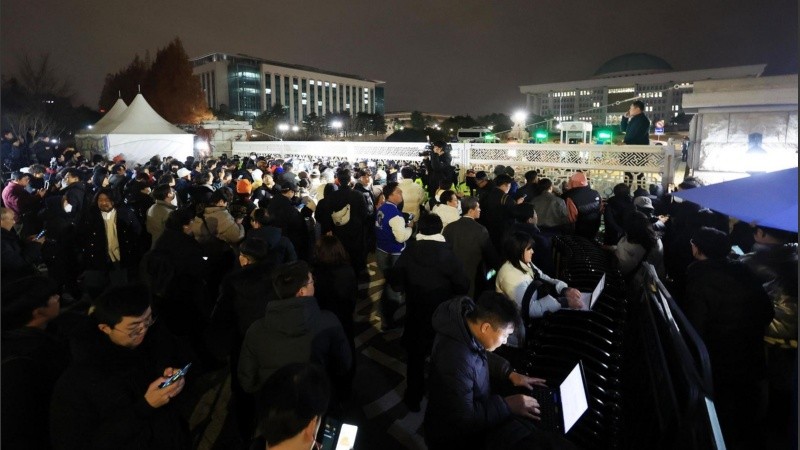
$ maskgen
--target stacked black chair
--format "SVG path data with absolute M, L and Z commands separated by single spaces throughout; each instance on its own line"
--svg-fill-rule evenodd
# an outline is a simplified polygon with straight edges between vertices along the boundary
M 592 311 L 578 311 L 563 309 L 534 322 L 527 334 L 527 346 L 514 363 L 519 371 L 547 379 L 549 387 L 555 387 L 562 381 L 579 360 L 583 362 L 589 394 L 589 409 L 565 436 L 582 449 L 607 449 L 620 448 L 623 433 L 621 398 L 624 333 L 627 311 L 625 282 L 614 264 L 610 254 L 591 241 L 576 236 L 557 236 L 552 241 L 557 278 L 584 292 L 591 292 L 604 274 L 606 278 L 605 288 Z

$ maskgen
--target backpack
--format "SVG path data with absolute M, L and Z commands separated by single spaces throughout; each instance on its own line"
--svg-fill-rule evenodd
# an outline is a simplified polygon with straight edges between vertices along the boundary
M 332 212 L 331 215 L 334 225 L 339 226 L 343 226 L 348 224 L 350 220 L 350 204 L 348 203 L 345 207 L 337 211 Z

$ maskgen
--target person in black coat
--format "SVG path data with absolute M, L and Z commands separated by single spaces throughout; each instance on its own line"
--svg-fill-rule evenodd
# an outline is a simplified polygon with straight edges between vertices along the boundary
M 577 172 L 570 177 L 569 184 L 570 188 L 563 194 L 567 207 L 569 219 L 574 225 L 574 233 L 577 235 L 593 241 L 596 236 L 600 226 L 603 203 L 599 193 L 590 187 L 585 174 L 581 172 Z
M 643 112 L 645 108 L 644 102 L 637 100 L 630 104 L 629 111 L 622 118 L 620 124 L 620 130 L 625 134 L 624 143 L 628 145 L 649 145 L 649 136 L 650 122 Z
M 631 213 L 634 209 L 633 200 L 630 194 L 630 188 L 628 184 L 621 183 L 614 186 L 613 195 L 607 202 L 603 214 L 605 227 L 603 243 L 606 245 L 616 245 L 625 233 L 624 230 L 624 221 L 627 215 Z
M 16 221 L 14 212 L 7 208 L 0 208 L 0 233 L 2 248 L 0 252 L 2 280 L 6 282 L 23 277 L 36 274 L 35 265 L 41 262 L 41 246 L 46 241 L 44 237 L 37 239 L 33 236 L 25 240 L 21 239 L 14 229 Z
M 283 235 L 281 229 L 271 225 L 270 217 L 267 208 L 256 208 L 252 213 L 250 220 L 251 227 L 246 234 L 246 238 L 256 238 L 262 240 L 268 244 L 269 250 L 267 260 L 274 264 L 280 264 L 297 261 L 297 254 L 291 241 Z
M 298 189 L 296 185 L 288 184 L 281 186 L 281 194 L 274 197 L 270 202 L 267 209 L 270 217 L 272 225 L 281 229 L 283 235 L 287 237 L 292 243 L 299 259 L 308 260 L 310 255 L 309 240 L 308 230 L 306 226 L 305 221 L 293 201 Z
M 538 268 L 551 277 L 555 277 L 555 267 L 552 248 L 552 236 L 547 234 L 542 233 L 537 224 L 538 218 L 536 211 L 532 204 L 528 203 L 523 203 L 515 206 L 514 212 L 515 216 L 515 222 L 510 229 L 509 233 L 517 231 L 522 232 L 529 236 L 534 240 L 535 246 L 532 262 Z
M 440 304 L 453 296 L 466 294 L 469 288 L 469 283 L 462 264 L 442 235 L 442 222 L 440 217 L 433 214 L 422 216 L 418 223 L 418 235 L 401 254 L 394 267 L 389 280 L 395 290 L 406 293 L 406 317 L 402 339 L 408 355 L 407 364 L 407 388 L 404 400 L 410 411 L 420 411 L 420 402 L 425 392 L 424 379 L 424 360 L 429 355 L 435 333 L 431 325 L 432 314 Z
M 754 273 L 744 263 L 729 260 L 730 244 L 727 234 L 712 228 L 702 227 L 692 235 L 691 246 L 695 261 L 688 267 L 685 308 L 686 316 L 705 343 L 711 364 L 716 407 L 722 431 L 729 448 L 754 449 L 763 448 L 763 416 L 758 412 L 766 410 L 766 363 L 763 337 L 766 326 L 771 322 L 774 314 L 772 302 Z
M 90 206 L 78 231 L 78 244 L 82 254 L 82 261 L 84 269 L 84 287 L 91 297 L 95 297 L 109 285 L 121 285 L 135 279 L 141 257 L 141 244 L 139 240 L 142 227 L 134 213 L 126 205 L 119 204 L 114 190 L 109 187 L 99 190 Z
M 340 321 L 350 348 L 354 363 L 343 384 L 344 396 L 348 396 L 355 370 L 355 333 L 354 318 L 358 289 L 356 274 L 349 262 L 349 257 L 341 242 L 335 236 L 325 235 L 320 238 L 315 247 L 313 272 L 315 283 L 315 296 L 321 309 L 332 312 Z
M 96 299 L 93 312 L 75 332 L 71 347 L 73 363 L 56 383 L 52 401 L 50 421 L 52 443 L 55 450 L 120 449 L 189 449 L 190 445 L 187 425 L 178 412 L 175 404 L 181 400 L 180 394 L 191 373 L 166 387 L 160 388 L 174 373 L 189 362 L 187 357 L 180 354 L 171 336 L 156 322 L 151 310 L 148 290 L 140 285 L 114 287 Z
M 529 420 L 538 417 L 538 402 L 530 395 L 516 394 L 503 397 L 496 392 L 514 386 L 531 389 L 533 385 L 544 385 L 545 380 L 525 376 L 513 371 L 508 361 L 493 353 L 513 333 L 515 324 L 519 322 L 519 312 L 514 303 L 502 294 L 486 290 L 476 302 L 468 297 L 456 298 L 441 304 L 434 313 L 432 324 L 436 334 L 431 355 L 429 375 L 429 399 L 424 419 L 425 441 L 430 450 L 447 449 L 522 448 L 572 448 L 566 441 L 558 442 L 556 438 L 537 431 Z M 532 443 L 545 441 L 551 446 L 531 447 Z
M 49 326 L 60 313 L 60 300 L 58 285 L 54 280 L 41 276 L 31 276 L 12 283 L 4 279 L 2 296 L 3 300 L 2 316 L 2 413 L 0 420 L 3 430 L 1 441 L 3 449 L 20 450 L 39 450 L 50 449 L 49 410 L 53 389 L 58 378 L 69 364 L 69 348 Z
M 323 211 L 316 215 L 322 233 L 332 232 L 341 242 L 350 257 L 350 262 L 354 270 L 358 273 L 366 269 L 366 233 L 365 229 L 370 218 L 365 197 L 359 192 L 354 190 L 351 186 L 352 177 L 350 169 L 344 168 L 337 172 L 337 177 L 339 189 L 325 196 L 323 200 L 327 200 L 323 206 Z M 349 207 L 349 222 L 343 225 L 334 225 L 333 214 Z
M 430 198 L 434 198 L 436 192 L 442 181 L 447 181 L 452 182 L 454 177 L 454 169 L 452 165 L 452 157 L 447 145 L 444 141 L 434 141 L 432 144 L 432 149 L 429 156 L 422 160 L 428 172 L 427 181 L 427 191 Z
M 502 248 L 502 242 L 508 228 L 514 221 L 513 209 L 516 203 L 521 203 L 525 200 L 521 197 L 515 201 L 512 196 L 508 193 L 510 189 L 512 180 L 508 175 L 503 174 L 496 177 L 494 181 L 494 187 L 480 199 L 480 206 L 482 211 L 480 216 L 478 222 L 485 226 L 489 233 L 492 243 L 496 249 Z

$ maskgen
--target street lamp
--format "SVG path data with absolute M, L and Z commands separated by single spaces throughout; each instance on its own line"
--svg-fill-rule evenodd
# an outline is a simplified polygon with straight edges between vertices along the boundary
M 293 132 L 298 132 L 299 130 L 299 126 L 295 125 L 291 127 Z
M 284 132 L 288 131 L 290 129 L 289 125 L 285 123 L 282 123 L 278 125 L 278 127 L 279 131 Z
M 524 123 L 527 118 L 527 113 L 524 111 L 519 111 L 515 112 L 512 117 L 513 122 L 518 123 L 522 123 L 524 126 Z

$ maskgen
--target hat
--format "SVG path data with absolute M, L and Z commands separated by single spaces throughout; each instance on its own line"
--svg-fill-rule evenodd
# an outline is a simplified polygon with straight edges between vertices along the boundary
M 649 197 L 641 196 L 640 197 L 636 197 L 633 201 L 634 205 L 638 208 L 653 210 L 654 208 L 651 200 Z
M 191 174 L 191 172 L 189 169 L 185 168 L 180 168 L 179 170 L 178 168 L 177 174 L 178 178 L 182 178 L 187 176 Z
M 246 179 L 241 179 L 237 181 L 236 186 L 236 192 L 239 194 L 250 194 L 252 185 L 250 181 Z
M 291 182 L 287 182 L 281 185 L 281 192 L 289 192 L 287 191 L 297 192 L 298 190 L 297 186 L 293 183 Z
M 475 177 L 476 181 L 485 180 L 487 179 L 487 175 L 485 171 L 478 171 L 477 173 L 476 171 Z
M 312 171 L 311 169 L 310 176 L 313 177 L 319 177 L 320 175 L 320 171 L 317 169 L 313 169 Z
M 263 176 L 263 171 L 259 169 L 255 169 L 252 173 L 252 176 L 254 180 L 261 180 Z

